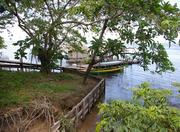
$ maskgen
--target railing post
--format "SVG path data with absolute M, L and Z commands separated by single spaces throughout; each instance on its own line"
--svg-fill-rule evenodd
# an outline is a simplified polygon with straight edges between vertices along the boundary
M 91 97 L 90 95 L 88 98 L 87 96 L 88 106 L 88 112 L 90 112 L 91 99 L 90 97 Z
M 76 107 L 75 110 L 75 126 L 77 126 L 79 121 L 78 112 L 80 111 L 78 109 L 80 108 Z
M 105 78 L 103 81 L 103 96 L 105 93 Z
M 85 110 L 86 105 L 86 101 L 87 100 L 83 99 L 82 110 L 82 120 L 86 119 L 85 118 L 85 116 L 86 108 Z

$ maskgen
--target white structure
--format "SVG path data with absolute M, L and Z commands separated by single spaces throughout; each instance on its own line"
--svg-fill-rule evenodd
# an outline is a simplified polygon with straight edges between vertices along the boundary
M 89 58 L 88 49 L 88 48 L 83 47 L 83 52 L 79 52 L 75 51 L 72 50 L 68 51 L 68 60 L 69 58 L 68 62 L 73 63 L 79 63 L 84 61 L 88 59 Z

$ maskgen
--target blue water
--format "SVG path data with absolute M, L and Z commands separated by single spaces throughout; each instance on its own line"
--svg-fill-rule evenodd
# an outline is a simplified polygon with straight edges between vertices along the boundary
M 178 88 L 177 88 L 173 86 L 172 85 L 173 82 L 180 82 L 180 47 L 175 45 L 170 48 L 167 48 L 167 53 L 168 51 L 169 58 L 173 64 L 176 70 L 174 71 L 176 72 L 168 72 L 164 73 L 161 75 L 157 74 L 153 74 L 149 71 L 144 71 L 143 68 L 138 65 L 133 65 L 126 67 L 122 73 L 118 73 L 113 75 L 106 78 L 106 85 L 105 102 L 111 100 L 121 99 L 122 100 L 130 100 L 132 97 L 132 91 L 129 89 L 137 87 L 140 84 L 146 81 L 147 82 L 149 82 L 153 88 L 169 89 L 172 90 L 173 94 L 169 99 L 169 100 L 172 105 L 176 105 L 180 106 L 180 97 L 177 97 L 178 93 Z

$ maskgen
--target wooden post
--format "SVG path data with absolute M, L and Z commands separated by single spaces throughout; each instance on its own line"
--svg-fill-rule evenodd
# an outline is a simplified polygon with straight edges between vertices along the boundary
M 86 110 L 85 108 L 86 106 L 86 101 L 87 100 L 83 99 L 82 110 L 82 120 L 86 119 L 85 118 L 85 116 L 86 112 L 85 114 Z
M 23 72 L 23 58 L 21 56 L 20 60 L 20 64 L 21 72 Z
M 77 126 L 79 121 L 78 112 L 79 110 L 78 109 L 80 108 L 76 107 L 75 110 L 75 126 Z
M 51 128 L 51 132 L 58 132 L 60 127 L 60 121 L 56 121 L 58 122 L 55 122 L 53 126 Z
M 103 96 L 105 93 L 105 78 L 103 81 Z
M 87 98 L 88 100 L 88 112 L 90 112 L 91 108 L 91 98 L 94 100 L 92 95 L 91 95 Z M 93 104 L 93 101 L 92 102 Z

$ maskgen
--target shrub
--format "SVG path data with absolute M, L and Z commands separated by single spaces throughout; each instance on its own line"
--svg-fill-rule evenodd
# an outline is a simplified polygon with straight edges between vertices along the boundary
M 101 120 L 98 124 L 96 128 L 96 131 L 98 132 L 102 130 L 106 132 L 111 132 L 109 131 L 118 132 L 153 132 L 151 131 L 158 132 L 179 132 L 180 130 L 180 110 L 176 108 L 168 106 L 168 101 L 167 97 L 172 93 L 168 90 L 164 90 L 156 89 L 151 89 L 148 83 L 144 83 L 140 85 L 138 89 L 133 89 L 134 93 L 133 94 L 133 100 L 131 101 L 113 101 L 107 104 L 101 104 L 100 107 Z

